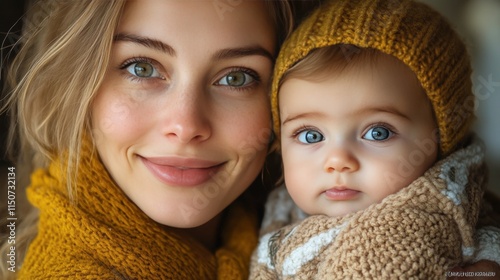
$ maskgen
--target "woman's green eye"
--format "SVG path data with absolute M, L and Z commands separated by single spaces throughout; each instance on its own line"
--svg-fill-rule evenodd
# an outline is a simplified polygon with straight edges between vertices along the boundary
M 220 79 L 217 83 L 218 85 L 222 85 L 234 87 L 240 87 L 245 86 L 255 81 L 255 78 L 248 74 L 242 71 L 232 71 Z
M 138 77 L 143 78 L 149 78 L 160 77 L 159 73 L 158 72 L 154 66 L 150 63 L 146 62 L 135 62 L 126 67 L 126 70 L 131 74 Z

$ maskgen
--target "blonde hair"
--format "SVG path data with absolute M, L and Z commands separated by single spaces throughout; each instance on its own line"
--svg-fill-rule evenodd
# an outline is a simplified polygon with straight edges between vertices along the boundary
M 20 146 L 20 152 L 17 156 L 18 164 L 29 164 L 29 171 L 35 167 L 44 167 L 62 153 L 67 153 L 67 187 L 70 201 L 74 201 L 77 195 L 73 192 L 71 183 L 76 176 L 76 169 L 78 165 L 82 135 L 91 131 L 90 118 L 90 106 L 103 79 L 108 65 L 113 40 L 126 0 L 104 0 L 82 1 L 60 0 L 42 0 L 35 3 L 28 12 L 24 25 L 23 36 L 19 43 L 22 47 L 10 66 L 7 79 L 10 92 L 3 110 L 8 110 L 12 119 L 9 137 L 10 147 L 16 144 Z M 288 1 L 266 1 L 266 5 L 276 27 L 277 41 L 280 45 L 292 29 L 292 10 Z M 36 233 L 36 222 L 38 214 L 34 208 L 25 218 L 16 235 L 16 246 L 21 253 Z M 0 279 L 14 278 L 16 274 L 7 270 L 6 262 L 2 261 L 0 268 Z M 9 245 L 5 242 L 0 251 L 4 257 L 8 251 Z M 20 267 L 22 257 L 18 254 L 16 260 L 16 271 Z
M 37 2 L 30 10 L 24 24 L 23 36 L 19 43 L 22 47 L 10 66 L 7 78 L 8 86 L 10 90 L 6 105 L 12 118 L 9 140 L 10 145 L 18 141 L 20 148 L 18 159 L 18 165 L 28 164 L 27 169 L 32 169 L 32 159 L 35 166 L 45 166 L 63 151 L 68 152 L 68 178 L 74 178 L 74 168 L 78 163 L 81 139 L 84 131 L 89 129 L 89 106 L 104 76 L 109 59 L 115 29 L 119 21 L 125 0 L 86 1 L 50 0 Z M 36 210 L 24 217 L 16 235 L 16 251 L 21 254 L 27 247 L 27 243 L 36 235 Z M 2 279 L 14 277 L 14 273 L 7 270 L 6 263 L 2 261 L 1 268 Z M 68 180 L 68 189 L 71 200 L 74 195 L 71 191 L 71 180 Z M 15 262 L 18 268 L 22 262 L 18 254 Z M 4 255 L 9 246 L 3 244 L 1 253 Z

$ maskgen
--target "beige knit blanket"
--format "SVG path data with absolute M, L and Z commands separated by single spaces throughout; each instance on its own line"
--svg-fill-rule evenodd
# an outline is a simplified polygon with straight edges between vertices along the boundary
M 253 256 L 250 279 L 443 279 L 447 271 L 459 264 L 472 260 L 477 253 L 478 244 L 474 243 L 475 226 L 478 218 L 485 179 L 484 151 L 480 142 L 476 139 L 469 146 L 454 153 L 445 159 L 438 162 L 422 176 L 417 179 L 407 187 L 362 211 L 340 218 L 333 218 L 322 215 L 308 217 L 302 221 L 274 230 L 293 219 L 301 220 L 301 212 L 291 206 L 290 201 L 283 197 L 284 189 L 278 190 L 268 203 L 260 243 Z M 495 231 L 491 242 L 500 249 L 500 231 Z M 489 230 L 486 235 L 491 238 Z

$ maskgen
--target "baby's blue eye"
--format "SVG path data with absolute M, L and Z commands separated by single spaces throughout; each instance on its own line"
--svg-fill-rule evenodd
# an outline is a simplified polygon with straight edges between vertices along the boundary
M 324 140 L 324 136 L 319 132 L 315 130 L 304 130 L 298 134 L 297 138 L 299 142 L 307 144 L 316 143 L 321 141 Z
M 135 76 L 142 78 L 151 78 L 160 77 L 160 75 L 156 69 L 151 63 L 145 62 L 134 62 L 127 66 L 126 69 L 129 73 Z
M 234 87 L 240 87 L 245 86 L 255 81 L 255 78 L 251 75 L 246 73 L 242 71 L 232 71 L 220 79 L 217 83 L 218 85 L 222 85 Z
M 375 141 L 381 141 L 385 140 L 389 138 L 393 135 L 393 132 L 386 128 L 381 126 L 377 126 L 370 128 L 363 136 L 363 138 L 368 140 Z

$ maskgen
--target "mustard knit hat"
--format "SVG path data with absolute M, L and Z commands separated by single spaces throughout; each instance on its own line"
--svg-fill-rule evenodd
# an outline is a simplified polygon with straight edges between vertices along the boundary
M 372 48 L 393 56 L 405 63 L 416 75 L 432 104 L 439 130 L 439 145 L 441 154 L 446 155 L 454 151 L 467 134 L 473 119 L 474 101 L 471 78 L 471 67 L 465 45 L 442 16 L 424 4 L 407 0 L 330 0 L 318 8 L 300 25 L 283 45 L 275 65 L 271 99 L 275 133 L 279 138 L 280 128 L 278 94 L 279 84 L 285 72 L 315 49 L 340 44 L 350 44 L 365 48 Z

